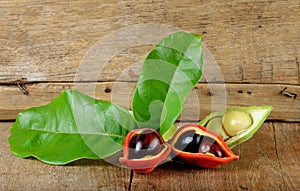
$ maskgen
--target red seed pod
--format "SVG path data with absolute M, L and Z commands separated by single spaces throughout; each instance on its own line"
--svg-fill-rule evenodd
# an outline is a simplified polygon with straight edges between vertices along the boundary
M 171 146 L 162 139 L 158 132 L 153 129 L 147 128 L 141 129 L 136 129 L 128 133 L 124 141 L 124 147 L 123 154 L 124 156 L 119 159 L 120 163 L 125 164 L 133 170 L 138 173 L 149 173 L 157 166 L 167 158 L 171 151 Z
M 205 168 L 211 168 L 216 167 L 223 164 L 226 164 L 233 160 L 237 160 L 240 158 L 235 155 L 223 140 L 223 139 L 213 132 L 203 127 L 196 124 L 188 124 L 178 129 L 169 142 L 172 147 L 172 152 L 177 159 L 185 163 L 192 164 Z

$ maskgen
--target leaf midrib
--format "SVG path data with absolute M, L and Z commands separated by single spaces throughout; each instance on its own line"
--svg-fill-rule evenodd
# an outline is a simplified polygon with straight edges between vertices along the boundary
M 30 131 L 34 131 L 47 133 L 56 134 L 60 134 L 77 135 L 96 135 L 107 136 L 121 138 L 125 138 L 125 136 L 118 135 L 114 134 L 105 133 L 101 132 L 95 133 L 89 132 L 91 133 L 87 132 L 62 132 L 48 131 L 37 129 L 24 128 L 20 129 L 17 129 L 21 131 L 23 130 Z
M 169 85 L 168 86 L 168 90 L 166 94 L 165 99 L 163 101 L 165 107 L 165 101 L 166 101 L 169 94 L 169 92 L 171 88 L 170 89 L 172 82 L 173 84 L 174 78 L 174 77 L 177 71 L 182 60 L 181 58 L 173 74 Z M 186 57 L 194 63 L 192 59 L 187 56 L 186 56 L 186 52 L 189 48 L 191 45 L 193 41 L 194 40 L 192 40 L 184 51 L 183 56 L 185 56 Z M 163 45 L 159 45 L 161 46 L 169 48 L 178 52 L 180 52 L 180 51 L 172 47 L 167 46 Z M 162 118 L 160 118 L 160 127 L 162 123 L 162 120 L 161 122 Z M 196 36 L 195 39 L 197 39 Z M 161 113 L 162 115 L 162 112 Z

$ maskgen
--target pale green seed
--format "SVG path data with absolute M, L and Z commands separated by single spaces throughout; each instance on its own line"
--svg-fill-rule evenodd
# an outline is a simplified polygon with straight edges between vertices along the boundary
M 229 111 L 225 113 L 222 117 L 222 123 L 224 128 L 228 135 L 233 136 L 234 136 L 240 132 L 247 129 L 248 128 L 252 125 L 252 119 L 250 115 L 246 112 L 244 111 L 232 110 L 234 111 Z
M 222 122 L 222 118 L 221 117 L 218 117 L 211 119 L 208 123 L 206 127 L 208 129 L 214 132 L 220 136 L 225 140 L 229 138 L 229 137 L 223 128 Z

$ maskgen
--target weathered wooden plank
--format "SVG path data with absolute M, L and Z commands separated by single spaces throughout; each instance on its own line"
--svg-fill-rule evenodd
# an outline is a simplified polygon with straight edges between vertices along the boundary
M 221 71 L 226 82 L 282 83 L 289 84 L 299 84 L 300 80 L 299 73 L 300 45 L 300 14 L 299 1 L 274 1 L 264 0 L 258 1 L 246 0 L 242 2 L 235 0 L 227 2 L 211 1 L 175 0 L 160 1 L 156 0 L 122 1 L 110 0 L 98 1 L 92 0 L 86 1 L 80 0 L 75 2 L 54 0 L 45 2 L 35 1 L 2 1 L 0 9 L 0 83 L 9 83 L 23 78 L 29 81 L 74 81 L 78 73 L 78 69 L 83 60 L 88 59 L 84 57 L 96 47 L 99 52 L 107 47 L 113 51 L 119 42 L 127 43 L 129 39 L 134 39 L 140 42 L 123 48 L 112 55 L 102 71 L 98 69 L 96 72 L 101 73 L 100 77 L 94 76 L 100 81 L 114 81 L 119 78 L 128 81 L 136 81 L 138 68 L 145 55 L 152 47 L 158 38 L 162 38 L 167 31 L 162 29 L 165 23 L 170 28 L 175 27 L 194 33 L 203 33 L 203 40 L 214 57 Z M 97 44 L 114 32 L 124 27 L 128 27 L 126 33 L 122 33 L 101 45 Z M 93 66 L 87 71 L 94 72 L 93 67 L 97 67 L 103 57 L 96 54 L 93 60 Z M 127 69 L 132 72 L 128 75 L 121 75 Z M 146 27 L 143 23 L 153 23 Z
M 300 95 L 300 86 L 290 85 L 255 84 L 211 84 L 199 83 L 194 89 L 186 100 L 182 114 L 180 118 L 181 121 L 192 120 L 198 120 L 204 117 L 213 111 L 218 111 L 229 107 L 233 107 L 257 105 L 272 105 L 274 108 L 269 118 L 271 120 L 300 121 L 300 105 L 299 96 L 295 98 L 282 95 L 281 92 L 285 87 L 287 92 Z M 24 95 L 17 86 L 0 86 L 0 120 L 6 120 L 15 119 L 17 113 L 29 108 L 44 105 L 48 103 L 57 96 L 64 90 L 69 89 L 74 89 L 98 99 L 110 101 L 127 109 L 130 109 L 132 93 L 136 83 L 134 82 L 105 82 L 101 83 L 38 83 L 25 86 L 30 94 Z
M 65 166 L 57 166 L 45 164 L 35 159 L 20 159 L 10 153 L 9 145 L 7 139 L 10 134 L 9 131 L 9 127 L 13 123 L 0 123 L 0 190 L 128 190 L 130 179 L 130 170 L 112 165 L 102 160 L 80 160 Z
M 286 190 L 287 188 L 284 182 L 280 164 L 277 157 L 276 152 L 275 138 L 272 123 L 266 123 L 261 128 L 250 140 L 234 148 L 233 151 L 240 156 L 240 160 L 214 169 L 203 169 L 192 167 L 188 167 L 174 163 L 161 166 L 154 170 L 151 174 L 141 175 L 134 173 L 132 184 L 132 190 L 205 190 Z M 299 172 L 294 172 L 290 180 L 297 186 L 299 186 L 297 180 L 299 176 Z M 287 128 L 281 128 L 282 131 L 290 131 L 287 129 L 291 129 L 290 124 L 285 124 Z M 293 165 L 286 163 L 281 165 L 287 168 L 292 167 Z M 292 157 L 296 155 L 296 153 L 291 153 Z M 285 138 L 281 134 L 280 137 Z
M 202 169 L 190 166 L 186 166 L 175 163 L 168 163 L 158 167 L 152 173 L 144 175 L 133 174 L 131 185 L 131 190 L 237 190 L 294 190 L 300 187 L 299 178 L 300 174 L 298 162 L 299 158 L 299 150 L 296 145 L 299 141 L 299 123 L 265 123 L 250 140 L 234 148 L 233 151 L 240 156 L 240 160 L 214 169 Z M 45 164 L 34 159 L 20 159 L 12 155 L 9 150 L 9 146 L 7 139 L 10 134 L 8 129 L 13 123 L 0 123 L 0 190 L 66 190 L 128 190 L 130 181 L 130 171 L 126 169 L 111 165 L 101 160 L 81 160 L 65 166 L 54 166 Z
M 275 143 L 276 143 L 277 157 L 279 162 L 282 175 L 282 179 L 284 180 L 284 186 L 289 190 L 295 190 L 299 189 L 300 181 L 300 165 L 299 167 L 300 159 L 300 151 L 299 147 L 300 135 L 299 131 L 300 129 L 300 123 L 284 124 L 286 123 L 275 123 L 274 126 L 275 134 L 276 138 Z

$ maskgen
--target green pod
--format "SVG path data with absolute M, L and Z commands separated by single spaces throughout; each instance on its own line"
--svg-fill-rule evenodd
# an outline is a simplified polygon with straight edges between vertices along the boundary
M 214 112 L 207 116 L 199 122 L 199 125 L 203 126 L 213 131 L 223 138 L 226 144 L 231 148 L 250 139 L 253 135 L 262 125 L 272 111 L 272 106 L 253 106 L 249 107 L 244 107 L 232 108 L 222 111 Z

